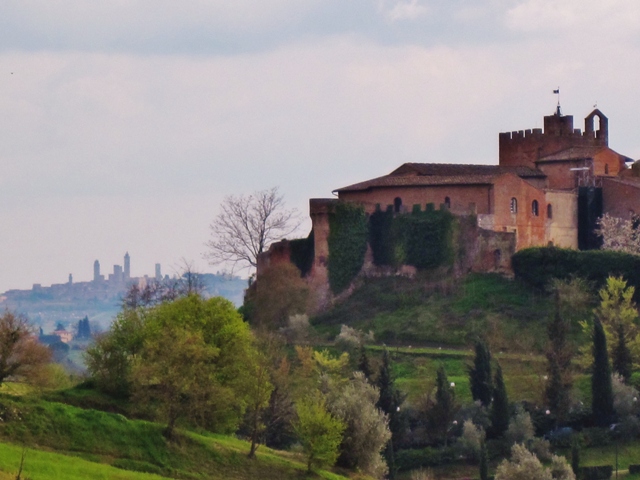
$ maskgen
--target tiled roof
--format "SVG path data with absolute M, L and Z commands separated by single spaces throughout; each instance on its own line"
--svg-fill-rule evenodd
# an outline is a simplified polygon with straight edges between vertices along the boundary
M 433 164 L 411 163 L 406 163 L 387 175 L 334 190 L 334 192 L 361 191 L 372 188 L 424 186 L 435 185 L 491 185 L 497 176 L 507 173 L 512 173 L 523 178 L 545 178 L 544 172 L 526 167 L 505 167 L 494 165 Z
M 537 161 L 543 162 L 554 161 L 560 161 L 577 160 L 593 158 L 599 151 L 607 147 L 572 147 L 541 158 Z

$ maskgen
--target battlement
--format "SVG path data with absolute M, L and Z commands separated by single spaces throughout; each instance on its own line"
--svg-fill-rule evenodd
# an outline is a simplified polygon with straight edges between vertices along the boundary
M 540 158 L 553 153 L 576 146 L 608 146 L 608 119 L 597 108 L 585 118 L 585 125 L 584 132 L 578 128 L 574 128 L 572 115 L 561 115 L 557 113 L 544 117 L 544 129 L 539 128 L 499 133 L 499 164 L 505 166 L 516 166 L 520 165 L 535 168 L 535 162 Z

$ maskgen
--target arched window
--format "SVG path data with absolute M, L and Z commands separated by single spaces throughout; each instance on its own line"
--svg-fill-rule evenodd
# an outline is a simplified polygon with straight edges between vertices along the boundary
M 447 209 L 450 209 L 451 205 L 450 197 L 446 196 L 444 200 L 444 204 Z
M 608 175 L 609 173 L 609 168 L 608 164 L 605 164 L 604 171 L 605 175 Z
M 510 205 L 510 209 L 511 213 L 516 214 L 517 212 L 517 200 L 515 197 L 511 199 Z
M 547 218 L 551 219 L 553 216 L 552 206 L 553 205 L 549 204 L 547 206 Z
M 399 213 L 401 209 L 402 205 L 402 200 L 400 197 L 396 197 L 394 200 L 394 211 L 397 213 Z
M 539 205 L 537 200 L 533 200 L 532 205 L 532 215 L 535 216 L 539 216 Z

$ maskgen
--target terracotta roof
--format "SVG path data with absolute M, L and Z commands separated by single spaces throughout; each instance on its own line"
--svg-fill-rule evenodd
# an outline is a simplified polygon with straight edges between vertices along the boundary
M 361 191 L 372 188 L 421 186 L 436 185 L 491 185 L 497 176 L 510 172 L 523 178 L 545 178 L 545 174 L 538 170 L 527 167 L 505 167 L 494 165 L 435 164 L 407 163 L 387 175 L 334 190 L 334 192 Z
M 640 188 L 640 177 L 634 177 L 628 176 L 630 177 L 602 177 L 608 181 L 611 181 L 630 186 L 637 188 Z
M 563 161 L 587 159 L 593 158 L 597 153 L 607 147 L 572 147 L 541 158 L 537 161 L 541 162 L 558 161 Z

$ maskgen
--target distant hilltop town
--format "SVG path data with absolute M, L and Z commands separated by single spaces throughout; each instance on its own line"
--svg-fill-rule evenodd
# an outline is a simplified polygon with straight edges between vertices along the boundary
M 137 284 L 141 288 L 154 281 L 172 281 L 169 275 L 162 276 L 160 263 L 155 264 L 154 276 L 131 277 L 131 259 L 127 251 L 123 265 L 113 265 L 113 272 L 106 276 L 102 274 L 99 260 L 95 260 L 93 267 L 93 280 L 84 282 L 73 282 L 73 275 L 69 273 L 68 282 L 45 287 L 35 282 L 30 290 L 13 289 L 0 294 L 0 309 L 8 309 L 26 315 L 35 323 L 41 326 L 52 326 L 60 322 L 69 326 L 86 317 L 96 324 L 106 327 L 120 309 L 123 295 L 131 285 Z M 223 296 L 238 305 L 242 303 L 243 293 L 247 281 L 225 273 L 197 274 L 207 296 Z

